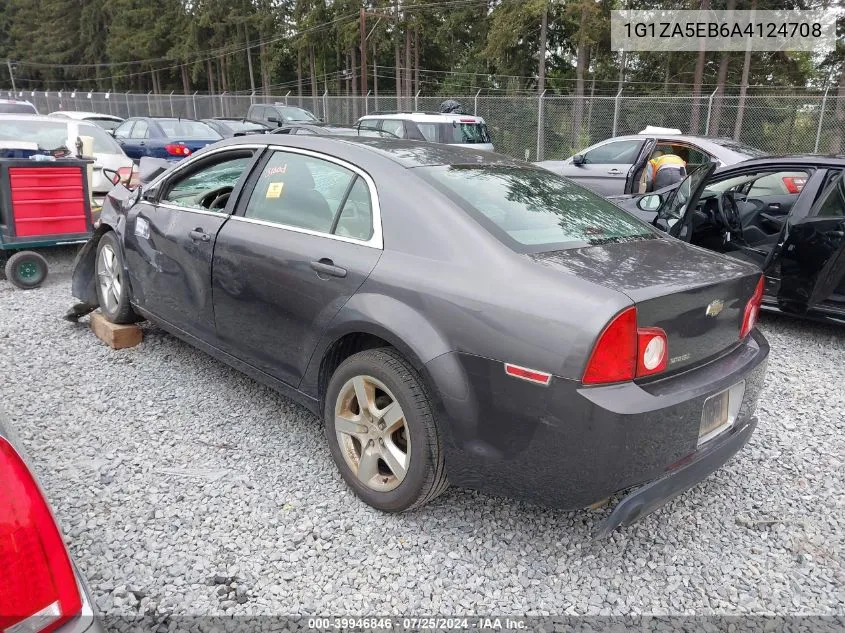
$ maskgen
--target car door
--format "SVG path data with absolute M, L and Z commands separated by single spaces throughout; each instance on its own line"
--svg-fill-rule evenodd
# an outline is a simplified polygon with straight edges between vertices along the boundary
M 817 308 L 837 310 L 845 314 L 845 180 L 842 172 L 833 172 L 806 217 L 797 218 L 791 215 L 784 229 L 782 242 L 772 255 L 773 261 L 779 261 L 780 281 L 777 296 L 778 306 L 785 311 L 802 314 Z
M 559 173 L 602 195 L 619 195 L 625 193 L 626 181 L 631 170 L 641 152 L 645 139 L 620 139 L 608 141 L 593 147 L 576 156 L 582 156 L 583 163 L 575 157 L 568 159 L 561 167 Z
M 208 342 L 213 342 L 215 336 L 213 308 L 211 298 L 211 264 L 215 237 L 231 213 L 235 199 L 255 157 L 258 148 L 234 146 L 188 161 L 145 191 L 141 201 L 128 212 L 125 236 L 126 256 L 133 296 L 137 305 L 157 317 Z
M 118 126 L 115 129 L 112 134 L 125 153 L 127 149 L 126 143 L 133 127 L 136 122 L 136 119 L 128 119 Z
M 138 119 L 123 142 L 122 146 L 127 156 L 137 161 L 144 156 L 148 155 L 147 148 L 147 142 L 149 134 L 149 123 L 144 119 Z
M 213 294 L 217 333 L 225 351 L 294 387 L 298 386 L 322 331 L 372 271 L 382 252 L 381 225 L 377 194 L 371 177 L 359 168 L 323 154 L 292 148 L 275 148 L 261 165 L 244 193 L 237 212 L 218 234 L 213 261 Z

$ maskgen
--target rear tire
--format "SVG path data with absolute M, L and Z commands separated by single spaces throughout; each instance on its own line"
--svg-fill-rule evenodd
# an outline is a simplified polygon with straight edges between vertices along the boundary
M 5 265 L 5 274 L 7 278 L 12 284 L 21 289 L 32 289 L 42 284 L 48 273 L 48 265 L 46 259 L 38 253 L 31 251 L 19 251 L 10 256 Z
M 101 312 L 109 322 L 120 324 L 135 323 L 138 319 L 130 304 L 128 280 L 126 278 L 124 263 L 118 241 L 113 232 L 109 231 L 102 236 L 98 244 L 95 263 L 96 289 Z
M 379 510 L 397 512 L 413 509 L 426 504 L 448 488 L 441 439 L 435 422 L 429 393 L 420 375 L 394 348 L 380 348 L 360 352 L 344 360 L 331 377 L 326 394 L 324 408 L 325 430 L 332 456 L 345 481 L 362 500 Z M 358 403 L 361 398 L 367 400 L 363 409 Z

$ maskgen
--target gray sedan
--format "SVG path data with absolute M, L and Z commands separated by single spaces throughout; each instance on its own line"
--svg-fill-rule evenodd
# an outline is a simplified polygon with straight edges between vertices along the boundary
M 763 151 L 730 139 L 682 135 L 678 129 L 652 133 L 648 128 L 639 134 L 615 137 L 593 145 L 565 160 L 538 161 L 537 165 L 571 179 L 604 196 L 642 193 L 646 192 L 645 173 L 647 163 L 657 151 L 675 154 L 687 162 L 688 171 L 713 162 L 718 167 L 731 165 L 748 159 L 766 155 Z
M 154 177 L 137 191 L 116 187 L 104 207 L 101 226 L 78 256 L 73 281 L 74 317 L 98 307 L 109 321 L 126 324 L 143 317 L 295 400 L 323 419 L 328 447 L 343 478 L 360 498 L 378 509 L 394 512 L 417 508 L 444 492 L 448 483 L 569 508 L 587 507 L 617 492 L 641 486 L 618 505 L 602 532 L 632 521 L 716 470 L 745 444 L 756 426 L 755 406 L 764 378 L 768 344 L 755 328 L 762 290 L 761 272 L 749 264 L 689 246 L 640 222 L 612 203 L 557 175 L 491 152 L 450 145 L 377 138 L 269 134 L 234 138 L 210 146 Z
M 14 436 L 4 412 L 0 408 L 0 566 L 2 570 L 0 581 L 0 631 L 40 632 L 46 630 L 62 633 L 99 633 L 103 630 L 94 616 L 86 585 L 68 554 L 59 529 L 43 494 L 27 462 L 21 446 Z

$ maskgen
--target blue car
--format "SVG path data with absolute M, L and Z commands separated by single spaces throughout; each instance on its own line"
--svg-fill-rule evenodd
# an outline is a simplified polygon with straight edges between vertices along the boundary
M 191 119 L 168 117 L 134 117 L 126 120 L 113 131 L 113 135 L 128 156 L 137 162 L 145 156 L 178 161 L 207 145 L 223 139 L 219 133 L 203 122 Z

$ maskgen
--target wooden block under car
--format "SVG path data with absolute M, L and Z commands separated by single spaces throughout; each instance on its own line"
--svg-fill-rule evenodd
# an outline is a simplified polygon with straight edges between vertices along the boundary
M 121 349 L 136 346 L 142 341 L 142 329 L 136 324 L 128 324 L 124 325 L 114 324 L 107 321 L 100 311 L 94 311 L 90 317 L 90 327 L 97 337 L 114 349 Z

